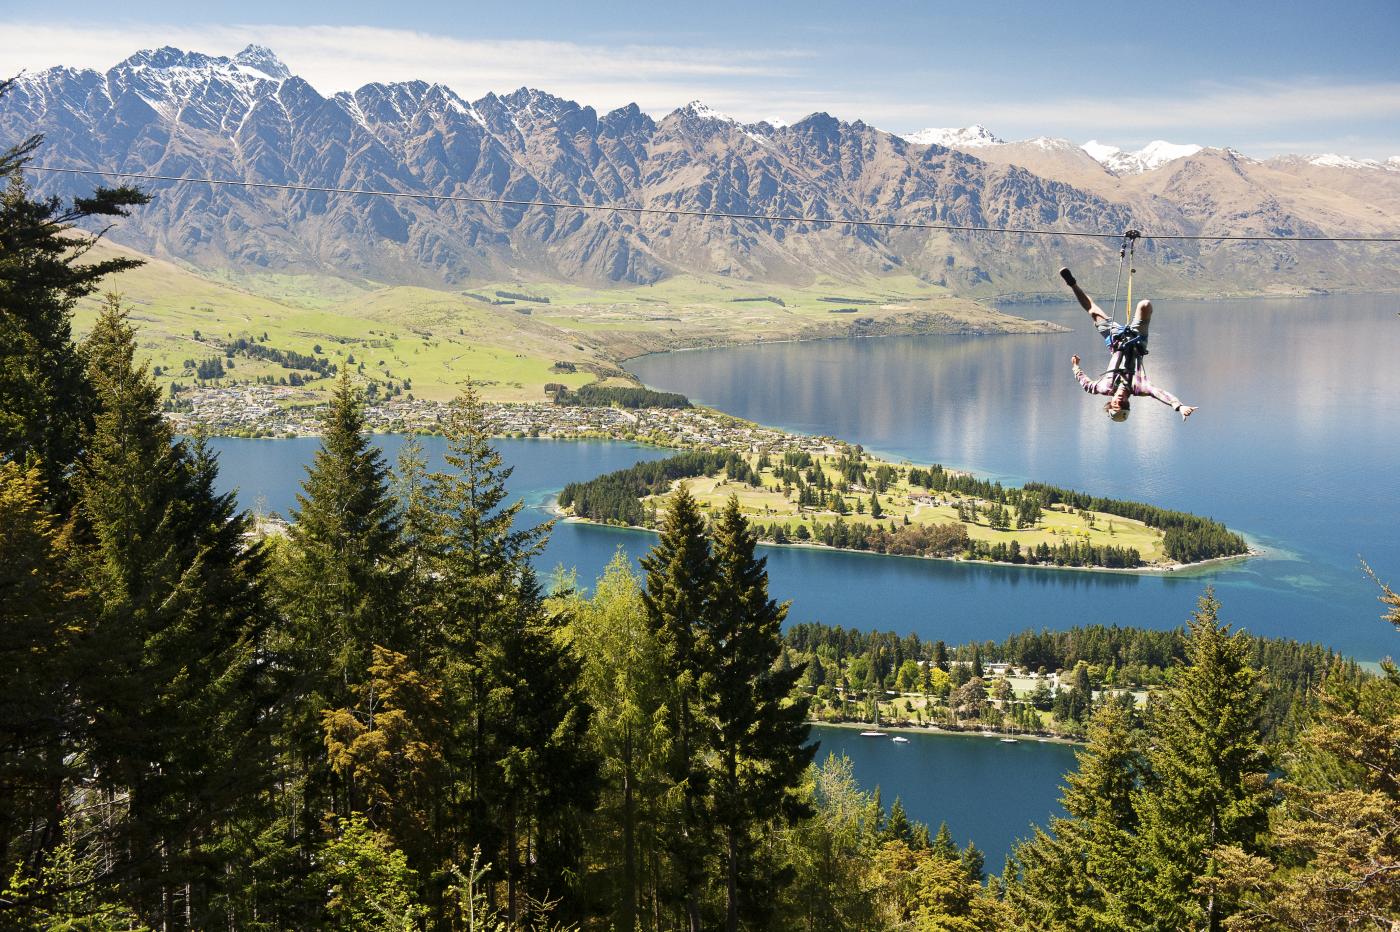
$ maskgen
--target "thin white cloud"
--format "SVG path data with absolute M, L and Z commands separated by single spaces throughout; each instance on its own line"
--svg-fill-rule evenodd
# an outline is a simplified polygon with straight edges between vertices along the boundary
M 806 54 L 792 49 L 743 50 L 638 44 L 596 45 L 563 41 L 462 39 L 405 30 L 336 26 L 268 26 L 68 25 L 11 23 L 0 34 L 0 61 L 6 71 L 40 70 L 57 65 L 105 69 L 117 63 L 113 56 L 166 45 L 213 54 L 232 54 L 251 42 L 271 47 L 294 72 L 325 93 L 353 89 L 374 81 L 424 80 L 446 84 L 468 97 L 527 85 L 580 97 L 583 102 L 606 106 L 632 102 L 638 91 L 653 86 L 703 88 L 712 83 L 738 79 L 770 79 L 792 75 L 791 66 Z
M 1074 130 L 1102 132 L 1104 127 L 1120 126 L 1133 130 L 1153 126 L 1165 131 L 1187 128 L 1250 128 L 1285 124 L 1400 119 L 1400 82 L 1333 84 L 1304 80 L 1296 82 L 1260 84 L 1239 88 L 1203 88 L 1196 93 L 1153 97 L 1069 98 L 1058 101 L 1012 102 L 990 102 L 977 110 L 993 120 L 1048 123 Z

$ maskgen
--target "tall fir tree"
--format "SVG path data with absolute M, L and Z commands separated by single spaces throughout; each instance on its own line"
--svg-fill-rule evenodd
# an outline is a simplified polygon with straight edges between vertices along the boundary
M 659 542 L 641 562 L 647 581 L 644 597 L 649 624 L 663 652 L 665 677 L 668 684 L 668 729 L 672 737 L 667 773 L 674 805 L 674 823 L 668 831 L 670 858 L 677 876 L 669 898 L 681 909 L 688 932 L 701 932 L 707 856 L 713 847 L 712 828 L 705 812 L 709 789 L 701 754 L 708 743 L 699 681 L 708 663 L 698 636 L 702 628 L 715 575 L 704 519 L 694 498 L 683 485 L 668 500 Z
M 1268 784 L 1269 763 L 1261 744 L 1259 718 L 1264 699 L 1258 672 L 1249 666 L 1249 642 L 1241 632 L 1232 633 L 1218 621 L 1219 604 L 1208 589 L 1193 616 L 1186 646 L 1187 663 L 1173 671 L 1172 681 L 1152 726 L 1153 745 L 1147 755 L 1152 781 L 1137 791 L 1136 809 L 1141 823 L 1136 855 L 1147 881 L 1135 894 L 1139 911 L 1153 929 L 1219 928 L 1230 907 L 1201 882 L 1218 871 L 1216 848 L 1233 844 L 1248 854 L 1257 852 L 1267 821 L 1272 792 Z
M 308 467 L 293 515 L 282 582 L 284 608 L 305 657 L 297 665 L 324 678 L 309 691 L 316 693 L 318 711 L 342 700 L 367 679 L 374 644 L 402 652 L 410 647 L 400 622 L 400 527 L 396 500 L 389 492 L 388 471 L 381 452 L 367 436 L 361 390 L 352 383 L 348 369 L 342 369 L 321 424 L 321 443 Z
M 1217 849 L 1215 855 L 1223 864 L 1216 888 L 1241 908 L 1229 921 L 1232 930 L 1392 929 L 1400 915 L 1400 668 L 1386 658 L 1378 675 L 1357 680 L 1334 673 L 1323 682 L 1315 711 L 1286 762 L 1285 776 L 1276 784 L 1284 800 L 1273 812 L 1268 850 L 1252 854 L 1236 844 Z M 1400 630 L 1400 595 L 1377 579 L 1386 608 L 1384 620 Z
M 94 428 L 77 475 L 79 532 L 87 542 L 80 560 L 96 617 L 83 649 L 84 675 L 78 692 L 91 722 L 90 749 L 96 791 L 125 796 L 124 812 L 109 822 L 108 853 L 116 876 L 123 878 L 130 901 L 153 926 L 201 925 L 215 903 L 214 891 L 234 868 L 223 837 L 241 808 L 272 784 L 267 749 L 271 697 L 261 656 L 270 617 L 262 582 L 264 551 L 246 544 L 247 516 L 235 511 L 232 495 L 215 492 L 216 462 L 205 446 L 176 443 L 160 413 L 158 389 L 135 359 L 135 338 L 114 295 L 104 308 L 83 348 L 96 401 Z
M 1089 724 L 1087 746 L 1078 753 L 1078 769 L 1066 776 L 1066 786 L 1061 802 L 1069 817 L 1052 819 L 1049 833 L 1037 828 L 1033 838 L 1017 847 L 1015 860 L 1020 868 L 1019 880 L 1007 883 L 1007 896 L 1025 922 L 1033 928 L 1060 929 L 1132 930 L 1143 920 L 1129 908 L 1129 893 L 1139 881 L 1133 846 L 1137 825 L 1134 796 L 1143 775 L 1144 765 L 1140 740 L 1133 731 L 1131 714 L 1116 702 L 1101 706 Z
M 525 779 L 516 755 L 516 723 L 501 715 L 513 695 L 514 673 L 506 667 L 517 658 L 511 642 L 518 634 L 524 577 L 531 558 L 543 548 L 550 524 L 526 528 L 514 527 L 522 503 L 509 501 L 506 484 L 511 472 L 491 443 L 484 407 L 471 385 L 451 405 L 443 427 L 447 443 L 446 470 L 428 476 L 427 498 L 433 532 L 430 603 L 428 607 L 429 666 L 439 674 L 452 727 L 448 759 L 453 785 L 443 787 L 441 853 L 459 864 L 466 863 L 475 847 L 492 867 L 491 880 L 515 879 L 512 829 L 519 814 L 507 808 L 517 801 L 518 782 Z M 545 742 L 550 735 L 535 735 L 535 741 Z
M 277 575 L 277 587 L 285 625 L 284 643 L 299 678 L 294 688 L 298 698 L 289 721 L 289 745 L 300 801 L 296 832 L 301 839 L 307 866 L 322 842 L 322 826 L 329 811 L 344 819 L 367 804 L 328 764 L 322 737 L 322 711 L 351 707 L 369 675 L 375 645 L 401 652 L 410 649 L 402 629 L 400 546 L 396 501 L 389 493 L 383 456 L 366 435 L 361 390 L 351 382 L 348 369 L 342 369 L 323 420 L 321 442 L 306 472 Z
M 771 822 L 790 823 L 811 813 L 796 792 L 817 748 L 808 744 L 807 700 L 792 696 L 803 668 L 778 669 L 776 663 L 781 651 L 781 625 L 789 607 L 769 598 L 766 559 L 755 557 L 757 537 L 740 510 L 737 496 L 731 496 L 714 527 L 712 560 L 714 571 L 712 595 L 703 619 L 701 651 L 705 661 L 700 689 L 706 697 L 713 753 L 711 818 L 722 836 L 726 910 L 725 927 L 733 932 L 741 925 L 765 925 L 777 899 L 772 885 L 789 881 L 787 874 L 765 876 L 754 853 L 764 826 Z

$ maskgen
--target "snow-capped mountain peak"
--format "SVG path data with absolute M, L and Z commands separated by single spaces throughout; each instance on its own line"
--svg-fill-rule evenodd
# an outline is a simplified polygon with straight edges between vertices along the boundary
M 1172 161 L 1194 155 L 1202 150 L 1203 146 L 1192 144 L 1174 144 L 1161 140 L 1154 141 L 1134 152 L 1127 152 L 1117 147 L 1091 140 L 1080 148 L 1114 174 L 1124 175 L 1137 174 L 1158 168 Z
M 929 128 L 902 135 L 907 142 L 923 145 L 935 144 L 948 148 L 973 148 L 1004 144 L 1004 140 L 1000 139 L 983 125 L 979 123 L 965 128 Z
M 710 120 L 728 123 L 737 123 L 732 117 L 709 106 L 698 100 L 693 100 L 675 112 L 700 120 Z
M 250 44 L 231 59 L 234 64 L 277 81 L 282 81 L 292 76 L 291 72 L 270 48 L 256 44 Z

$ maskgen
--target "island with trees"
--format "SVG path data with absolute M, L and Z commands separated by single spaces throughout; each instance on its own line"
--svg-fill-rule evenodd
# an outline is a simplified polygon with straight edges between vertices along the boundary
M 683 485 L 706 512 L 715 513 L 732 495 L 763 541 L 778 544 L 804 544 L 899 555 L 986 561 L 1037 566 L 1130 569 L 1173 567 L 1251 552 L 1244 538 L 1213 519 L 1145 504 L 1093 496 L 1036 482 L 1017 489 L 938 466 L 921 467 L 884 461 L 855 446 L 833 443 L 826 453 L 798 450 L 765 452 L 691 451 L 663 460 L 643 463 L 563 488 L 557 504 L 566 514 L 591 521 L 654 529 L 662 518 L 666 494 Z

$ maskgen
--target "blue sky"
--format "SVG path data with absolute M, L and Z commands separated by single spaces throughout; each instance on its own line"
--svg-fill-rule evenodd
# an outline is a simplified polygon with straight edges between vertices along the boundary
M 106 68 L 138 48 L 166 44 L 229 55 L 251 40 L 272 47 L 293 70 L 327 93 L 371 82 L 418 78 L 445 83 L 470 98 L 527 84 L 606 110 L 633 101 L 658 116 L 695 98 L 745 121 L 776 117 L 790 122 L 818 109 L 896 132 L 982 122 L 1005 139 L 1047 135 L 1134 148 L 1154 139 L 1234 147 L 1252 155 L 1333 152 L 1384 159 L 1400 152 L 1400 2 L 1176 2 L 1096 4 L 965 0 L 961 3 L 860 2 L 541 2 L 297 3 L 250 0 L 234 4 L 68 0 L 60 11 L 16 10 L 0 15 L 0 71 L 36 70 L 56 64 Z

